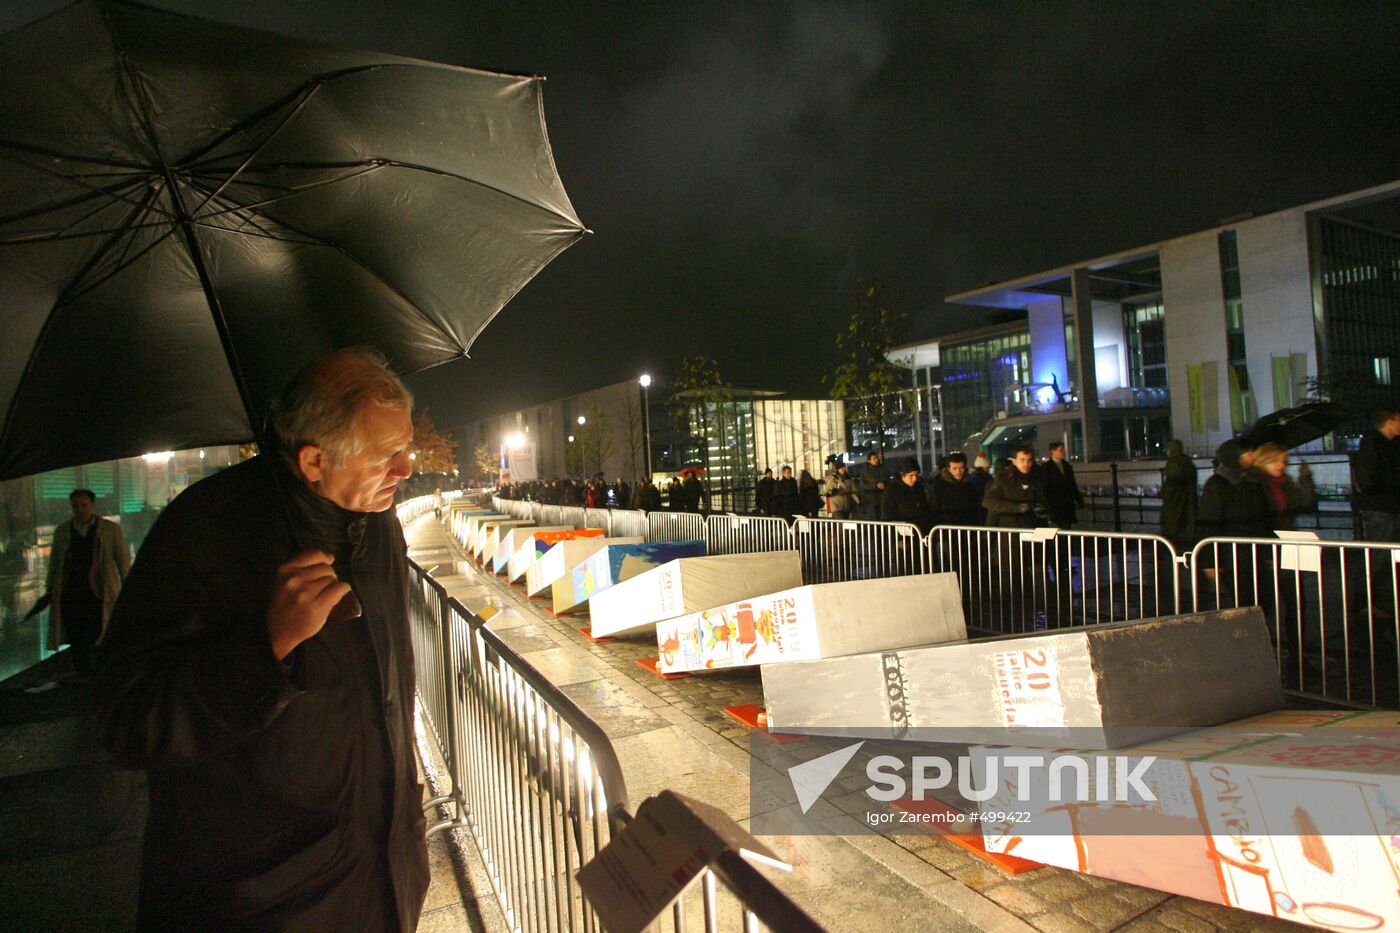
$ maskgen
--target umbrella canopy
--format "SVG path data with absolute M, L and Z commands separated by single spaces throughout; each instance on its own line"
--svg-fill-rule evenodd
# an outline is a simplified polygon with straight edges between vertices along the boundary
M 1252 449 L 1264 443 L 1272 443 L 1290 449 L 1325 436 L 1345 420 L 1350 414 L 1346 408 L 1336 402 L 1312 402 L 1303 405 L 1274 412 L 1259 419 L 1240 437 L 1240 444 L 1246 449 Z
M 331 348 L 373 345 L 403 374 L 463 356 L 486 324 L 544 265 L 585 233 L 557 175 L 543 122 L 539 78 L 499 74 L 317 44 L 240 29 L 113 0 L 86 0 L 0 38 L 0 396 L 0 478 L 149 451 L 244 441 L 254 437 L 269 398 L 300 367 Z

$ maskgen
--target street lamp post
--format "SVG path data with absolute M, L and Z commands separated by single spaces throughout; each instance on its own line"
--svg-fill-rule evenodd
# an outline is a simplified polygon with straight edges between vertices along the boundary
M 643 415 L 643 422 L 645 442 L 645 461 L 648 480 L 653 476 L 652 463 L 652 452 L 649 410 L 649 399 L 648 390 L 652 380 L 649 374 L 644 374 L 638 379 L 642 389 Z

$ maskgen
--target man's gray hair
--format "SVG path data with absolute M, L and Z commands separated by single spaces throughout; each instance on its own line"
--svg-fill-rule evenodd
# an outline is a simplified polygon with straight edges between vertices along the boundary
M 363 440 L 356 431 L 358 414 L 364 405 L 373 404 L 397 410 L 411 410 L 413 399 L 408 389 L 390 369 L 384 356 L 373 349 L 353 348 L 334 352 L 304 367 L 272 403 L 269 414 L 269 424 L 276 441 L 285 453 L 294 458 L 301 446 L 316 445 L 338 466 L 363 449 Z

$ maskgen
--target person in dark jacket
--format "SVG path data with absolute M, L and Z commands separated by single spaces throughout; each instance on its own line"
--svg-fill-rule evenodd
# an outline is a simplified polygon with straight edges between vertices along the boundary
M 970 479 L 965 454 L 953 453 L 945 458 L 944 465 L 930 486 L 929 497 L 937 525 L 974 526 L 982 524 L 983 513 L 981 504 L 982 494 Z
M 1400 411 L 1382 410 L 1376 413 L 1374 420 L 1375 428 L 1362 435 L 1352 471 L 1352 505 L 1361 516 L 1363 541 L 1400 542 L 1400 438 Z
M 1173 439 L 1166 444 L 1167 459 L 1163 469 L 1161 523 L 1163 536 L 1179 548 L 1189 549 L 1195 543 L 1196 529 L 1198 480 L 1196 467 L 1184 453 L 1184 447 L 1180 441 Z
M 673 476 L 669 482 L 666 491 L 667 509 L 670 511 L 684 511 L 684 499 L 685 495 L 679 478 Z
M 704 498 L 704 487 L 693 470 L 686 477 L 682 485 L 683 509 L 688 512 L 697 513 L 702 512 L 702 502 Z
M 881 514 L 881 496 L 892 480 L 883 464 L 881 455 L 875 451 L 868 455 L 866 464 L 858 478 L 858 493 L 861 511 L 869 518 L 879 518 Z
M 799 499 L 798 512 L 807 517 L 815 518 L 823 507 L 821 491 L 821 487 L 809 471 L 804 468 L 800 473 L 798 479 L 798 491 Z
M 644 477 L 636 488 L 634 495 L 634 507 L 648 512 L 660 510 L 662 506 L 660 492 L 649 477 Z
M 993 527 L 1034 528 L 1038 524 L 1037 509 L 1044 510 L 1044 498 L 1034 466 L 1034 452 L 1031 447 L 1023 445 L 1015 448 L 1009 466 L 999 473 L 987 487 L 982 504 L 987 512 L 988 524 Z
M 881 497 L 881 518 L 887 521 L 904 522 L 916 525 L 922 534 L 927 534 L 935 525 L 935 516 L 922 485 L 918 461 L 910 457 L 900 464 L 898 480 L 887 487 Z
M 769 516 L 774 515 L 774 499 L 776 482 L 771 467 L 765 469 L 762 477 L 756 484 L 756 508 L 759 514 Z
M 1217 450 L 1213 474 L 1204 485 L 1197 510 L 1197 533 L 1201 538 L 1225 536 L 1242 533 L 1235 529 L 1244 528 L 1255 537 L 1268 533 L 1267 514 L 1250 502 L 1240 488 L 1244 480 L 1244 470 L 1253 464 L 1253 450 L 1247 450 L 1236 440 L 1225 441 Z
M 1077 519 L 1076 507 L 1083 505 L 1083 497 L 1079 489 L 1072 466 L 1066 458 L 1065 443 L 1056 441 L 1049 446 L 1050 457 L 1038 468 L 1042 491 L 1050 523 L 1059 529 L 1066 530 L 1072 529 Z
M 421 785 L 415 772 L 414 669 L 407 600 L 409 582 L 404 535 L 392 507 L 397 485 L 411 474 L 411 397 L 378 356 L 361 351 L 342 351 L 306 368 L 277 399 L 263 454 L 191 486 L 163 511 L 146 539 L 113 613 L 100 672 L 102 738 L 117 762 L 147 771 L 149 796 L 137 921 L 138 929 L 412 931 L 417 924 L 428 882 Z
M 774 514 L 791 521 L 799 508 L 800 496 L 796 481 L 793 476 L 792 468 L 784 465 L 781 469 L 781 477 L 776 483 L 774 498 Z

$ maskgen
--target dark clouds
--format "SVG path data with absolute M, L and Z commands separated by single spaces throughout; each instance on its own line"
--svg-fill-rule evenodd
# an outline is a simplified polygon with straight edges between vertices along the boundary
M 347 45 L 549 77 L 544 99 L 556 161 L 580 217 L 597 232 L 556 260 L 486 329 L 467 360 L 414 379 L 441 425 L 633 376 L 645 370 L 664 378 L 688 350 L 710 352 L 734 383 L 817 393 L 857 278 L 875 273 L 904 295 L 921 334 L 979 322 L 940 303 L 950 293 L 1199 229 L 1241 212 L 1272 210 L 1400 178 L 1399 5 L 1392 3 L 1236 3 L 752 2 L 661 3 L 405 0 L 151 0 L 165 8 Z M 6 29 L 61 3 L 16 0 L 0 10 Z

